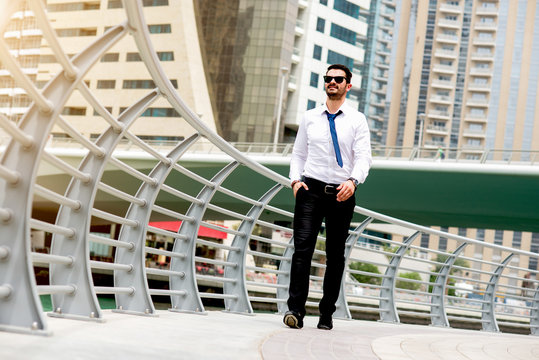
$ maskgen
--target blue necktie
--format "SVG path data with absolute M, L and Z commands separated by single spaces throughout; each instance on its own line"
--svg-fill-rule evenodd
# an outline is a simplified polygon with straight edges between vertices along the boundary
M 343 164 L 337 135 L 335 127 L 335 118 L 343 112 L 340 110 L 335 114 L 331 114 L 327 111 L 327 117 L 329 122 L 331 135 L 335 152 L 336 158 L 338 164 L 342 169 L 343 165 Z

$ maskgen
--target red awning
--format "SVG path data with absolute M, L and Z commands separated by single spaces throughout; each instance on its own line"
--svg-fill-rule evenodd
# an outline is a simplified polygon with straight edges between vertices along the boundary
M 227 233 L 225 232 L 212 229 L 203 226 L 199 226 L 198 236 L 203 237 L 208 237 L 218 239 L 227 239 Z M 182 222 L 180 221 L 157 221 L 155 222 L 150 222 L 149 225 L 158 228 L 170 231 L 177 232 L 179 229 Z

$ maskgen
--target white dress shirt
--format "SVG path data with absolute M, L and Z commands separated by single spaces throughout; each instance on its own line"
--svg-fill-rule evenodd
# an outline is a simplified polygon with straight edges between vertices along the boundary
M 343 112 L 335 118 L 335 125 L 343 163 L 342 169 L 337 163 L 327 115 L 328 109 L 325 104 L 307 111 L 302 118 L 295 141 L 292 154 L 289 174 L 291 181 L 300 180 L 302 176 L 313 178 L 327 183 L 340 184 L 352 177 L 363 183 L 367 176 L 372 162 L 370 140 L 370 134 L 365 116 L 360 112 L 349 106 L 345 103 L 338 109 Z

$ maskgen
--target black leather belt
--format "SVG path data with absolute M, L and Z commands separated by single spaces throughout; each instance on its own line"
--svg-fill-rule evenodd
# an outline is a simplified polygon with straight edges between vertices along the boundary
M 314 191 L 321 192 L 328 195 L 335 195 L 339 192 L 336 188 L 340 185 L 339 184 L 335 184 L 327 183 L 312 178 L 306 177 L 305 176 L 304 181 L 306 183 L 310 190 Z

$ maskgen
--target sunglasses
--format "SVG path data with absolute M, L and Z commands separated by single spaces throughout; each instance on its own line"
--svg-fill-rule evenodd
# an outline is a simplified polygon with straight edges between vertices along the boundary
M 342 83 L 346 78 L 347 77 L 341 76 L 324 76 L 324 79 L 325 83 L 330 83 L 333 79 L 338 84 Z

